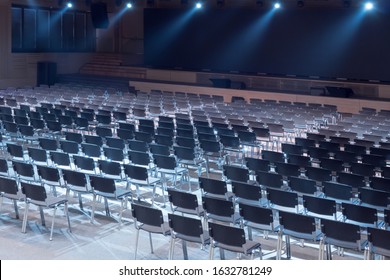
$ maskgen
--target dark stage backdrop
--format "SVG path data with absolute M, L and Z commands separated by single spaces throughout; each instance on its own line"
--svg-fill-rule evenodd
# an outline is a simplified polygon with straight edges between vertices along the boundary
M 179 9 L 144 9 L 145 65 L 156 68 L 179 68 L 185 70 L 200 70 L 205 69 L 224 72 L 236 71 L 248 74 L 263 74 L 279 76 L 292 75 L 299 77 L 316 77 L 328 79 L 343 78 L 360 81 L 376 80 L 390 82 L 390 12 L 377 10 L 369 13 L 356 9 L 337 9 L 331 8 L 311 9 L 255 10 L 237 9 L 205 9 L 198 11 Z

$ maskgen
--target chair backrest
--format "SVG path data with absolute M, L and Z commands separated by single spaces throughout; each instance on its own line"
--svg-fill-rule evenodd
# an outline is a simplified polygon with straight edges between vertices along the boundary
M 342 213 L 344 217 L 345 221 L 347 221 L 351 223 L 354 223 L 363 227 L 370 226 L 376 227 L 378 220 L 378 213 L 377 209 L 373 208 L 349 203 L 344 203 L 344 201 L 341 205 Z
M 70 166 L 71 160 L 70 162 L 70 157 L 68 153 L 58 152 L 54 151 L 50 151 L 50 157 L 53 163 L 54 163 L 57 165 L 66 166 Z
M 359 191 L 359 198 L 362 204 L 368 205 L 369 206 L 383 208 L 387 208 L 390 204 L 390 193 L 388 192 L 370 189 L 368 188 L 360 188 Z
M 243 246 L 246 242 L 245 234 L 244 229 L 215 223 L 210 223 L 208 224 L 209 230 L 209 234 L 210 236 L 215 242 L 235 247 L 239 247 Z
M 210 194 L 219 195 L 225 195 L 228 191 L 226 182 L 221 180 L 210 178 L 203 177 L 199 177 L 199 186 L 201 190 L 204 195 Z
M 128 141 L 129 149 L 133 151 L 144 152 L 148 152 L 148 143 L 144 141 L 132 140 Z
M 79 152 L 79 144 L 77 142 L 65 140 L 61 140 L 60 143 L 60 147 L 65 153 L 74 154 L 78 154 Z
M 194 148 L 188 147 L 174 146 L 174 153 L 176 157 L 180 160 L 187 160 L 191 161 L 196 159 Z
M 268 160 L 269 161 L 273 163 L 276 162 L 283 162 L 285 161 L 284 156 L 284 154 L 280 152 L 271 151 L 267 150 L 262 150 L 261 155 L 262 159 Z
M 287 143 L 282 143 L 281 148 L 282 148 L 282 152 L 286 154 L 287 155 L 293 154 L 298 155 L 303 155 L 303 147 L 299 145 Z
M 264 187 L 281 188 L 283 185 L 283 179 L 282 175 L 275 173 L 259 171 L 256 171 L 256 180 L 259 184 L 259 185 Z
M 235 197 L 240 199 L 253 201 L 255 202 L 259 202 L 262 196 L 261 195 L 261 189 L 259 186 L 251 184 L 236 181 L 232 181 L 232 192 L 234 193 Z
M 254 223 L 259 225 L 263 225 L 272 226 L 274 222 L 274 218 L 273 214 L 272 209 L 266 208 L 260 206 L 250 205 L 243 203 L 239 203 L 239 212 L 241 217 L 247 222 Z
M 270 171 L 270 162 L 267 160 L 256 158 L 249 157 L 245 157 L 245 163 L 247 168 L 252 171 L 263 171 L 267 172 Z
M 316 232 L 316 227 L 315 218 L 310 216 L 303 215 L 289 212 L 281 211 L 279 211 L 279 223 L 285 233 L 290 235 L 294 235 L 294 233 L 299 233 L 303 234 L 312 235 Z
M 120 176 L 122 172 L 120 163 L 114 161 L 98 160 L 98 166 L 102 174 L 115 175 L 116 175 Z
M 68 184 L 72 185 L 73 186 L 83 187 L 87 188 L 87 181 L 86 174 L 85 174 L 81 172 L 69 170 L 62 170 L 64 181 Z
M 352 144 L 345 144 L 344 147 L 344 151 L 353 153 L 353 154 L 357 155 L 362 156 L 360 155 L 366 154 L 367 148 L 365 146 Z
M 41 148 L 50 151 L 56 151 L 58 149 L 58 145 L 56 140 L 52 139 L 44 138 L 39 138 L 39 144 Z
M 389 244 L 390 236 L 390 231 L 382 229 L 372 228 L 370 227 L 367 229 L 368 239 L 372 253 L 383 255 L 390 257 L 390 242 Z
M 27 183 L 22 181 L 21 184 L 21 188 L 22 192 L 26 197 L 28 199 L 34 201 L 41 202 L 45 202 L 47 195 L 45 188 L 46 187 L 44 187 L 40 185 Z
M 134 164 L 140 165 L 147 166 L 151 163 L 150 155 L 148 153 L 144 152 L 132 151 L 128 151 L 128 156 L 130 161 Z
M 370 187 L 377 190 L 388 192 L 390 192 L 390 178 L 386 178 L 378 177 L 374 176 L 369 178 L 370 183 Z
M 159 144 L 151 143 L 150 145 L 149 143 L 149 148 L 150 152 L 154 155 L 160 155 L 169 156 L 170 154 L 170 147 L 168 146 L 163 145 Z
M 249 171 L 248 169 L 230 165 L 223 165 L 223 173 L 225 177 L 229 180 L 233 181 L 246 182 L 249 180 Z
M 336 218 L 337 209 L 336 206 L 336 201 L 331 199 L 322 198 L 308 195 L 303 195 L 303 205 L 306 212 L 310 215 L 313 213 L 317 215 L 332 216 L 330 217 Z
M 275 162 L 275 172 L 283 176 L 293 176 L 297 177 L 300 176 L 301 172 L 300 170 L 300 166 L 295 164 L 289 163 L 279 162 Z
M 3 177 L 0 176 L 0 193 L 10 194 L 15 195 L 18 193 L 18 185 L 16 180 L 14 179 Z
M 322 186 L 322 190 L 326 197 L 333 198 L 339 200 L 343 200 L 350 201 L 353 197 L 353 191 L 352 186 L 335 182 L 323 182 Z
M 315 167 L 306 167 L 306 173 L 305 173 L 308 178 L 314 180 L 321 182 L 330 181 L 332 180 L 332 171 L 327 169 Z
M 14 157 L 23 158 L 24 156 L 23 147 L 20 145 L 11 143 L 7 143 L 7 150 L 10 155 Z
M 9 172 L 8 161 L 6 159 L 0 158 L 0 173 L 8 174 Z
M 326 169 L 336 172 L 340 172 L 344 171 L 344 163 L 342 160 L 326 158 L 321 158 L 319 159 L 320 163 L 320 167 Z
M 101 151 L 100 146 L 94 144 L 82 143 L 81 145 L 83 153 L 87 156 L 92 157 L 97 157 L 97 158 L 101 156 Z
M 102 177 L 90 175 L 89 177 L 91 186 L 95 192 L 96 191 L 106 193 L 111 193 L 111 194 L 115 193 L 116 189 L 115 185 L 115 181 L 113 179 Z
M 289 183 L 288 184 L 291 190 L 292 190 L 299 193 L 310 194 L 315 194 L 317 191 L 316 181 L 314 180 L 304 178 L 300 177 L 289 177 L 288 180 Z
M 315 140 L 311 139 L 303 138 L 299 137 L 296 137 L 295 140 L 295 144 L 301 146 L 305 149 L 307 150 L 310 147 L 315 147 L 316 143 Z
M 61 178 L 58 169 L 50 167 L 39 165 L 37 167 L 38 175 L 43 179 L 49 181 L 56 182 L 60 182 Z
M 157 155 L 156 153 L 154 156 L 153 154 L 154 162 L 158 168 L 173 170 L 177 167 L 176 158 L 171 156 Z
M 196 210 L 199 206 L 198 200 L 196 195 L 192 193 L 185 192 L 169 188 L 168 191 L 168 195 L 169 201 L 172 205 L 172 206 L 186 209 L 191 210 Z
M 101 136 L 93 135 L 84 135 L 85 141 L 85 143 L 97 145 L 97 146 L 102 147 L 103 145 L 103 138 Z
M 74 155 L 73 157 L 74 163 L 79 169 L 93 171 L 95 170 L 95 163 L 93 159 L 89 157 L 82 156 L 78 156 Z
M 124 168 L 124 172 L 127 177 L 132 179 L 146 181 L 148 178 L 148 173 L 147 168 L 141 166 L 137 166 L 128 164 L 124 164 L 123 166 Z
M 337 175 L 337 182 L 349 185 L 355 188 L 359 188 L 367 186 L 366 185 L 364 176 L 356 174 L 349 173 L 343 172 L 338 172 Z
M 28 163 L 16 161 L 12 161 L 13 168 L 16 173 L 21 176 L 29 177 L 34 178 L 34 170 L 33 165 Z
M 210 140 L 200 140 L 200 146 L 203 151 L 207 153 L 217 153 L 221 151 L 221 146 L 219 142 L 218 141 Z
M 111 137 L 113 136 L 111 128 L 97 126 L 96 129 L 96 134 L 101 137 L 103 138 L 107 137 Z
M 121 139 L 125 140 L 129 140 L 134 138 L 134 131 L 132 130 L 118 128 L 117 131 L 117 137 L 119 137 Z
M 323 234 L 324 234 L 326 238 L 328 243 L 334 243 L 340 246 L 344 242 L 352 243 L 357 245 L 361 238 L 360 231 L 360 227 L 356 225 L 339 221 L 330 220 L 326 219 L 321 219 L 321 230 Z
M 20 124 L 19 123 L 18 128 L 22 136 L 28 137 L 30 136 L 34 136 L 34 127 L 33 127 L 29 125 L 24 125 Z
M 132 215 L 134 219 L 136 219 L 137 222 L 153 226 L 159 227 L 163 225 L 164 224 L 164 220 L 162 211 L 159 209 L 149 207 L 138 204 L 133 203 L 132 205 L 131 203 Z
M 110 160 L 117 161 L 123 161 L 124 159 L 124 154 L 122 149 L 113 148 L 109 147 L 104 147 L 103 149 L 105 157 Z
M 298 165 L 298 166 L 303 167 L 311 166 L 311 158 L 307 156 L 291 154 L 290 153 L 287 157 L 287 162 L 290 163 Z
M 204 209 L 209 217 L 213 217 L 217 216 L 219 217 L 223 217 L 224 220 L 230 220 L 233 224 L 234 213 L 235 215 L 235 210 L 234 203 L 231 201 L 223 199 L 215 198 L 207 196 L 203 196 L 202 199 L 202 204 Z
M 352 173 L 367 177 L 370 177 L 375 175 L 376 173 L 376 168 L 374 165 L 365 163 L 359 163 L 353 162 L 355 163 L 350 163 L 350 170 Z
M 199 237 L 204 233 L 201 220 L 189 217 L 186 217 L 168 213 L 168 222 L 171 229 L 173 230 L 174 234 L 179 234 L 182 236 Z
M 266 189 L 267 193 L 267 197 L 269 204 L 270 207 L 273 208 L 280 206 L 281 207 L 294 208 L 296 211 L 298 208 L 298 194 L 294 192 L 290 192 L 281 190 L 279 189 L 268 188 Z

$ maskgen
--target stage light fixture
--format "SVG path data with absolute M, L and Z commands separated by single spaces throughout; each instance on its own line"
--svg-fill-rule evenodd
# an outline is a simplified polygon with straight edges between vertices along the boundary
M 364 9 L 368 11 L 368 10 L 372 10 L 374 7 L 374 3 L 372 2 L 366 2 L 364 5 Z
M 127 2 L 126 6 L 129 10 L 130 9 L 134 6 L 133 5 L 131 2 Z
M 203 5 L 202 4 L 201 2 L 196 2 L 196 6 L 195 4 L 196 9 L 201 9 Z
M 276 9 L 280 9 L 281 7 L 281 3 L 280 2 L 276 2 L 275 4 L 274 2 L 274 8 Z
M 73 3 L 71 2 L 67 2 L 67 4 L 66 4 L 68 8 L 72 8 L 73 7 Z

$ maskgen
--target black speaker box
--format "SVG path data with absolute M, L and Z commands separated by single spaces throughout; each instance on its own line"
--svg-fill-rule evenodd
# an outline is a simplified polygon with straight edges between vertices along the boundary
M 96 3 L 92 3 L 91 6 L 91 15 L 92 23 L 95 28 L 103 29 L 108 28 L 109 24 L 109 22 L 107 10 L 107 3 L 98 2 Z

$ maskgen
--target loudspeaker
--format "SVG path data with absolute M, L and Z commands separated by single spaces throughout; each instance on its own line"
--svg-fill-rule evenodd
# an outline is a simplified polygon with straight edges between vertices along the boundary
M 92 3 L 91 6 L 91 15 L 92 23 L 95 28 L 98 28 L 103 29 L 108 28 L 109 24 L 109 21 L 107 11 L 107 4 L 102 2 L 98 2 L 96 3 Z
M 56 80 L 57 72 L 57 64 L 54 62 L 48 62 L 44 61 L 42 62 L 38 62 L 37 65 L 37 86 L 39 86 L 43 84 L 50 86 L 55 84 Z

